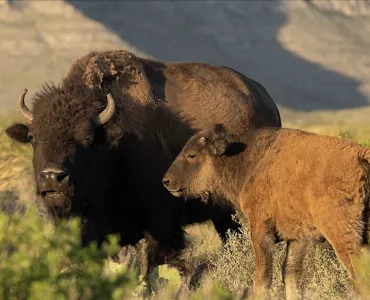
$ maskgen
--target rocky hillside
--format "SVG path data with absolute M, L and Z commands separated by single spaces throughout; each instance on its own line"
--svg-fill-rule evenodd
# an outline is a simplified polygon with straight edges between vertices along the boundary
M 170 61 L 199 61 L 229 66 L 259 81 L 268 89 L 280 108 L 285 125 L 297 126 L 315 124 L 361 124 L 370 125 L 369 117 L 370 113 L 370 0 L 340 0 L 220 1 L 6 1 L 0 3 L 0 88 L 2 95 L 0 102 L 0 114 L 7 115 L 13 111 L 16 99 L 23 88 L 28 87 L 31 96 L 46 81 L 58 82 L 67 71 L 73 60 L 91 50 L 101 49 L 124 48 L 144 56 Z

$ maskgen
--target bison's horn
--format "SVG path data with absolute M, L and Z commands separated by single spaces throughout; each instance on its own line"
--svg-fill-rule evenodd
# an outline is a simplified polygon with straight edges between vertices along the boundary
M 25 118 L 28 123 L 31 123 L 33 119 L 33 115 L 31 111 L 26 107 L 24 100 L 25 100 L 25 96 L 28 91 L 27 89 L 24 89 L 20 95 L 18 99 L 18 101 L 17 108 L 21 115 Z
M 95 121 L 96 124 L 101 125 L 102 125 L 108 122 L 112 117 L 115 111 L 115 101 L 111 94 L 108 94 L 107 97 L 107 105 L 104 111 L 101 112 L 98 116 Z

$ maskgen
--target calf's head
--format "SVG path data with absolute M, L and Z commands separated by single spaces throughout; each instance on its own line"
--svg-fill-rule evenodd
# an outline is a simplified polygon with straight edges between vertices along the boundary
M 226 155 L 231 143 L 232 136 L 227 134 L 223 126 L 218 124 L 196 134 L 190 138 L 170 167 L 164 176 L 163 183 L 167 190 L 177 197 L 183 196 L 188 197 L 203 197 L 213 192 L 217 185 L 215 173 L 215 164 L 218 157 Z
M 52 86 L 45 88 L 43 92 L 37 94 L 34 100 L 32 113 L 26 106 L 24 100 L 27 90 L 23 91 L 18 100 L 18 110 L 25 119 L 27 124 L 16 123 L 5 130 L 7 134 L 11 139 L 21 143 L 31 143 L 34 150 L 33 163 L 37 192 L 43 199 L 47 207 L 54 217 L 62 217 L 69 216 L 71 212 L 73 199 L 82 193 L 82 187 L 93 183 L 86 179 L 93 169 L 94 164 L 97 164 L 101 156 L 102 149 L 107 148 L 106 136 L 102 125 L 107 124 L 115 112 L 115 102 L 112 96 L 108 94 L 106 103 L 103 95 L 99 96 L 84 88 L 61 88 Z M 83 204 L 75 202 L 76 210 L 82 210 L 77 206 Z

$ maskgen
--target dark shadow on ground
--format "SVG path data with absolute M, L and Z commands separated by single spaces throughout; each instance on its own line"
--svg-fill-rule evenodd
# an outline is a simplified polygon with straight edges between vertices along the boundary
M 364 96 L 358 92 L 359 82 L 305 60 L 284 49 L 277 39 L 279 29 L 286 23 L 286 15 L 282 9 L 278 9 L 279 1 L 237 1 L 229 2 L 215 1 L 209 2 L 189 1 L 68 1 L 88 17 L 101 23 L 139 50 L 155 58 L 167 61 L 197 61 L 229 66 L 262 83 L 268 90 L 277 103 L 291 109 L 305 111 L 342 109 L 360 107 L 368 104 Z

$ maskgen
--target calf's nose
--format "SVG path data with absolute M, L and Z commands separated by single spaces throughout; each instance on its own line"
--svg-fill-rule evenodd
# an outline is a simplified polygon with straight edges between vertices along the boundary
M 162 182 L 165 187 L 168 187 L 170 183 L 170 180 L 169 179 L 165 177 L 166 178 L 163 178 Z
M 67 173 L 62 170 L 61 168 L 57 167 L 47 167 L 43 169 L 42 169 L 40 173 L 40 177 L 45 179 L 51 181 L 61 182 L 63 179 L 67 177 Z

